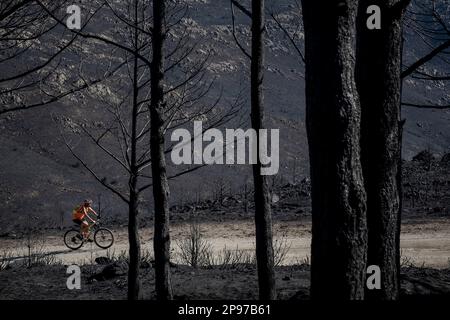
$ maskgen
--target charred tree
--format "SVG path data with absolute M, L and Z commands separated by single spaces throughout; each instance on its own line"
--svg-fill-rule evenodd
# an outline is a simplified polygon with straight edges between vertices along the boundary
M 357 57 L 357 83 L 361 105 L 361 157 L 367 200 L 368 248 L 368 265 L 376 265 L 380 267 L 381 273 L 381 290 L 365 290 L 368 298 L 397 299 L 399 294 L 399 285 L 400 245 L 399 241 L 400 227 L 401 154 L 401 94 L 402 44 L 402 18 L 404 10 L 409 1 L 375 1 L 361 0 L 358 18 Z M 381 10 L 381 29 L 369 29 L 366 24 L 368 16 L 366 12 L 368 6 L 376 4 Z
M 133 34 L 134 49 L 136 53 L 133 57 L 133 93 L 131 125 L 130 154 L 130 163 L 129 186 L 130 195 L 129 200 L 129 219 L 128 226 L 129 248 L 128 292 L 128 300 L 135 300 L 141 298 L 139 271 L 141 255 L 138 220 L 138 198 L 139 194 L 138 189 L 138 183 L 139 169 L 137 157 L 138 128 L 139 102 L 139 77 L 138 66 L 139 60 L 137 55 L 139 52 L 139 28 L 138 24 L 139 18 L 138 16 L 139 0 L 134 0 L 134 23 Z
M 49 3 L 45 11 L 36 1 L 26 0 L 3 0 L 0 4 L 0 68 L 2 72 L 0 76 L 0 115 L 21 110 L 29 109 L 49 104 L 86 87 L 74 88 L 60 92 L 56 92 L 50 88 L 50 76 L 58 73 L 62 70 L 58 65 L 58 60 L 76 40 L 75 36 L 67 37 L 54 29 L 57 23 L 50 18 L 69 3 L 65 0 Z M 50 50 L 39 59 L 28 59 L 24 64 L 24 57 L 36 55 L 33 51 L 36 46 L 44 41 L 47 43 Z M 49 99 L 49 91 L 53 97 Z M 36 103 L 37 95 L 40 101 Z
M 356 17 L 358 1 L 354 0 L 338 1 L 331 1 L 324 10 L 323 2 L 308 0 L 302 0 L 305 35 L 306 83 L 306 120 L 310 161 L 310 171 L 312 186 L 312 242 L 311 265 L 311 298 L 363 299 L 364 294 L 367 241 L 366 210 L 366 202 L 360 158 L 360 105 L 354 77 L 355 65 L 354 41 L 356 34 Z
M 265 5 L 264 0 L 251 0 L 252 7 L 250 11 L 237 1 L 231 0 L 233 35 L 235 42 L 240 49 L 250 60 L 251 64 L 250 68 L 251 96 L 251 127 L 257 131 L 264 128 L 264 92 L 263 87 L 265 64 L 264 39 L 265 37 Z M 256 164 L 252 167 L 253 173 L 255 212 L 256 254 L 259 291 L 259 298 L 262 300 L 271 300 L 276 299 L 275 274 L 274 271 L 274 257 L 272 233 L 271 198 L 268 180 L 266 176 L 262 174 L 262 165 L 258 155 Z M 239 41 L 236 34 L 235 24 L 234 7 L 238 8 L 241 12 L 251 19 L 251 34 L 252 40 L 251 51 L 249 54 L 244 47 Z M 260 142 L 258 136 L 256 140 L 257 146 L 257 153 L 259 156 Z
M 274 268 L 274 257 L 272 237 L 271 200 L 267 177 L 261 173 L 262 166 L 258 156 L 258 161 L 253 167 L 255 212 L 256 248 L 257 267 L 258 271 L 259 298 L 263 300 L 271 300 L 276 299 L 275 279 Z M 264 0 L 252 0 L 252 34 L 251 67 L 251 120 L 252 126 L 257 132 L 264 127 L 264 99 L 263 86 L 265 63 L 264 44 L 265 22 Z M 257 154 L 259 154 L 260 142 L 258 136 L 257 143 Z
M 165 23 L 165 0 L 153 0 L 153 28 L 152 37 L 153 59 L 151 65 L 151 102 L 150 106 L 151 128 L 151 137 L 150 141 L 151 155 L 151 164 L 153 183 L 154 211 L 155 216 L 154 223 L 154 239 L 155 273 L 156 299 L 165 300 L 172 299 L 171 283 L 170 278 L 170 247 L 169 224 L 169 207 L 168 203 L 169 193 L 169 188 L 166 170 L 165 153 L 164 120 L 165 100 L 163 83 L 164 77 L 164 58 L 163 47 L 166 36 Z
M 191 46 L 188 28 L 182 23 L 185 12 L 177 2 L 162 2 L 154 3 L 148 0 L 129 0 L 108 5 L 107 9 L 113 18 L 116 27 L 113 38 L 105 29 L 93 34 L 84 30 L 69 30 L 74 36 L 92 40 L 106 45 L 106 51 L 115 50 L 124 55 L 120 62 L 107 61 L 109 73 L 101 72 L 102 77 L 92 82 L 85 82 L 85 87 L 101 81 L 112 88 L 120 99 L 114 100 L 104 99 L 101 94 L 91 93 L 105 107 L 106 113 L 102 115 L 104 123 L 100 125 L 82 123 L 76 127 L 89 138 L 89 141 L 111 159 L 119 170 L 112 174 L 120 174 L 109 182 L 107 178 L 113 172 L 102 172 L 101 168 L 86 161 L 78 155 L 73 144 L 61 133 L 70 152 L 97 181 L 127 204 L 129 219 L 128 227 L 130 264 L 128 278 L 128 299 L 141 299 L 139 272 L 141 256 L 141 246 L 139 236 L 139 223 L 140 200 L 144 191 L 154 186 L 155 202 L 157 209 L 156 247 L 157 273 L 162 274 L 156 283 L 160 297 L 165 298 L 170 297 L 170 280 L 168 276 L 169 246 L 168 229 L 168 179 L 174 179 L 201 169 L 204 165 L 197 165 L 179 170 L 167 177 L 165 169 L 165 155 L 173 150 L 173 144 L 164 148 L 164 133 L 201 116 L 208 116 L 208 128 L 224 124 L 236 115 L 241 105 L 239 96 L 229 109 L 218 112 L 213 108 L 221 101 L 220 95 L 214 104 L 206 104 L 202 101 L 212 86 L 212 82 L 205 81 L 206 64 L 208 57 L 200 59 L 189 59 L 196 46 Z M 163 43 L 171 28 L 176 37 L 167 50 L 164 60 Z M 41 2 L 40 7 L 59 25 L 66 28 L 65 23 L 54 14 Z M 153 35 L 154 18 L 150 15 L 154 4 L 156 8 L 156 24 L 160 26 Z M 146 171 L 151 165 L 155 178 Z M 179 78 L 180 70 L 186 77 Z M 80 78 L 86 79 L 85 75 L 80 72 Z M 152 60 L 153 48 L 156 55 Z M 164 21 L 167 15 L 170 21 Z M 155 45 L 150 41 L 156 39 Z
M 122 46 L 127 53 L 114 69 L 118 72 L 130 71 L 126 78 L 114 77 L 113 81 L 121 98 L 116 102 L 100 100 L 108 111 L 104 116 L 105 125 L 97 126 L 83 124 L 79 126 L 80 131 L 84 133 L 94 145 L 111 159 L 123 173 L 121 183 L 109 183 L 106 178 L 101 178 L 94 168 L 77 155 L 64 136 L 67 147 L 79 161 L 103 186 L 116 195 L 127 205 L 128 211 L 129 268 L 127 297 L 130 301 L 142 298 L 140 275 L 141 249 L 138 218 L 139 210 L 139 200 L 143 191 L 150 187 L 143 181 L 148 178 L 142 173 L 149 161 L 148 140 L 144 138 L 148 132 L 148 113 L 143 106 L 143 92 L 148 90 L 147 82 L 148 66 L 142 59 L 142 55 L 147 53 L 150 47 L 149 42 L 144 36 L 149 25 L 149 17 L 145 16 L 145 2 L 140 0 L 131 0 L 126 4 L 126 8 L 118 6 L 109 8 L 113 11 L 123 9 L 129 23 L 121 26 L 121 32 L 117 34 L 115 42 L 110 42 L 111 46 Z M 111 85 L 107 78 L 103 78 L 104 85 Z M 92 36 L 101 39 L 101 36 L 93 35 Z M 113 147 L 111 141 L 115 142 Z

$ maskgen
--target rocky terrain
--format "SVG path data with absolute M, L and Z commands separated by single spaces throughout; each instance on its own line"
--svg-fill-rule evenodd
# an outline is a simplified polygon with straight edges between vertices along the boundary
M 28 269 L 11 269 L 0 272 L 0 299 L 13 300 L 17 299 L 34 300 L 122 300 L 126 298 L 126 268 L 120 263 L 113 263 L 105 266 L 96 264 L 82 267 L 82 282 L 80 290 L 68 290 L 66 286 L 66 269 L 65 265 L 35 267 Z M 225 299 L 254 300 L 258 297 L 256 270 L 253 265 L 240 265 L 234 268 L 224 268 L 218 267 L 197 269 L 182 265 L 176 265 L 171 268 L 174 294 L 174 300 L 206 300 Z M 426 268 L 406 267 L 402 269 L 401 284 L 401 299 L 423 297 L 443 297 L 450 295 L 450 269 L 442 270 L 437 270 Z M 302 300 L 309 299 L 309 265 L 304 265 L 276 267 L 278 294 L 278 299 L 285 300 L 289 299 Z M 151 265 L 143 265 L 141 269 L 144 299 L 154 299 L 154 273 Z
M 61 132 L 65 134 L 77 151 L 106 181 L 119 188 L 125 188 L 127 181 L 120 169 L 80 133 L 80 124 L 90 128 L 101 128 L 108 125 L 109 117 L 104 105 L 117 101 L 119 94 L 117 84 L 122 82 L 126 73 L 124 69 L 115 77 L 46 107 L 28 111 L 8 114 L 0 117 L 0 233 L 8 232 L 12 226 L 25 224 L 32 216 L 46 220 L 45 225 L 67 221 L 67 216 L 74 205 L 88 197 L 97 200 L 101 195 L 103 207 L 112 215 L 125 218 L 126 208 L 121 201 L 102 187 L 67 150 L 62 140 Z M 280 172 L 277 179 L 293 184 L 308 177 L 308 152 L 304 120 L 304 67 L 289 40 L 280 30 L 274 20 L 269 18 L 267 22 L 267 65 L 265 87 L 268 127 L 280 128 Z M 207 95 L 206 103 L 214 101 L 221 91 L 223 99 L 218 108 L 226 107 L 242 91 L 244 98 L 248 93 L 248 61 L 235 44 L 231 32 L 231 12 L 228 0 L 203 1 L 183 0 L 189 12 L 182 22 L 193 42 L 198 42 L 199 46 L 191 60 L 211 54 L 205 75 L 217 83 Z M 80 80 L 80 74 L 86 78 L 94 78 L 106 70 L 109 64 L 117 64 L 123 54 L 103 44 L 83 39 L 75 42 L 72 48 L 61 56 L 58 66 L 51 76 L 49 92 L 55 92 L 74 87 Z M 440 157 L 450 151 L 450 110 L 420 109 L 404 107 L 402 116 L 405 118 L 403 156 L 407 161 L 420 151 L 426 149 Z M 210 166 L 171 181 L 171 200 L 173 205 L 196 201 L 199 197 L 212 198 L 218 185 L 228 185 L 232 194 L 239 194 L 251 174 L 250 166 Z M 411 77 L 404 82 L 404 101 L 421 103 L 435 102 L 444 104 L 449 101 L 449 87 L 443 82 L 425 82 Z M 268 1 L 267 7 L 298 41 L 299 47 L 303 49 L 303 37 L 298 8 L 295 1 Z M 409 22 L 405 28 L 405 51 L 404 64 L 408 65 L 429 49 L 414 32 L 414 26 Z M 61 30 L 57 29 L 42 42 L 24 59 L 30 62 L 47 53 L 60 39 Z M 114 35 L 112 16 L 104 15 L 93 20 L 91 30 L 110 36 Z M 236 29 L 243 45 L 250 44 L 248 22 L 245 17 L 237 14 Z M 427 67 L 430 72 L 441 71 L 449 65 L 436 58 Z M 152 202 L 151 191 L 142 198 L 142 212 L 148 215 Z M 248 126 L 248 101 L 246 97 L 239 119 Z M 23 99 L 34 101 L 42 99 L 40 91 L 31 91 Z M 1 70 L 5 74 L 20 67 L 20 63 Z M 234 128 L 236 121 L 226 125 Z M 414 3 L 411 12 L 417 9 Z M 178 170 L 172 166 L 170 172 Z

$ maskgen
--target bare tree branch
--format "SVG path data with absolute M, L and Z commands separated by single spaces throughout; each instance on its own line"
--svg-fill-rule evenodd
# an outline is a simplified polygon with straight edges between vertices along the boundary
M 241 44 L 237 37 L 236 33 L 235 22 L 235 16 L 233 3 L 235 2 L 232 0 L 231 0 L 230 5 L 231 5 L 232 29 L 232 34 L 235 41 L 235 42 L 244 55 L 251 60 L 251 56 L 247 51 Z
M 404 106 L 417 108 L 426 109 L 450 109 L 450 105 L 424 105 L 412 103 L 404 102 L 402 102 L 403 107 Z
M 304 55 L 297 44 L 294 39 L 289 33 L 287 30 L 281 23 L 278 19 L 273 12 L 269 14 L 275 22 L 276 22 L 278 26 L 283 32 L 289 40 L 294 48 L 297 52 L 300 57 L 301 60 L 304 64 L 306 61 Z
M 402 78 L 405 78 L 410 75 L 419 68 L 426 63 L 442 52 L 446 49 L 450 47 L 450 39 L 449 39 L 429 52 L 429 53 L 419 59 L 403 71 L 401 75 Z
M 231 0 L 232 5 L 233 5 L 240 9 L 248 18 L 252 19 L 252 13 L 237 1 L 235 0 Z
M 105 182 L 104 179 L 99 178 L 95 171 L 90 168 L 86 163 L 86 162 L 81 159 L 69 144 L 65 136 L 60 129 L 60 134 L 63 139 L 66 146 L 70 152 L 83 166 L 86 170 L 88 170 L 93 177 L 106 188 L 115 194 L 123 201 L 126 203 L 129 203 L 129 199 L 123 194 L 110 185 Z

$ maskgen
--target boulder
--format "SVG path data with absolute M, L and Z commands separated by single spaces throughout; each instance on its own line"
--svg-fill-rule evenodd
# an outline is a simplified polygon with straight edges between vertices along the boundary
M 107 265 L 98 273 L 91 276 L 88 280 L 91 281 L 95 280 L 100 281 L 102 281 L 112 279 L 116 277 L 125 275 L 127 272 L 127 268 L 126 263 L 122 263 L 116 262 Z

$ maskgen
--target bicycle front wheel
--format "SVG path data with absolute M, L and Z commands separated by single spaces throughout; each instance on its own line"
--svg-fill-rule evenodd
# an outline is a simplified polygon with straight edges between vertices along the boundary
M 67 247 L 72 250 L 76 250 L 82 247 L 83 243 L 83 238 L 78 230 L 72 229 L 66 232 L 64 236 L 64 242 Z
M 107 249 L 112 246 L 114 242 L 114 238 L 113 233 L 108 229 L 104 228 L 100 228 L 94 232 L 94 241 L 96 245 L 103 249 Z

